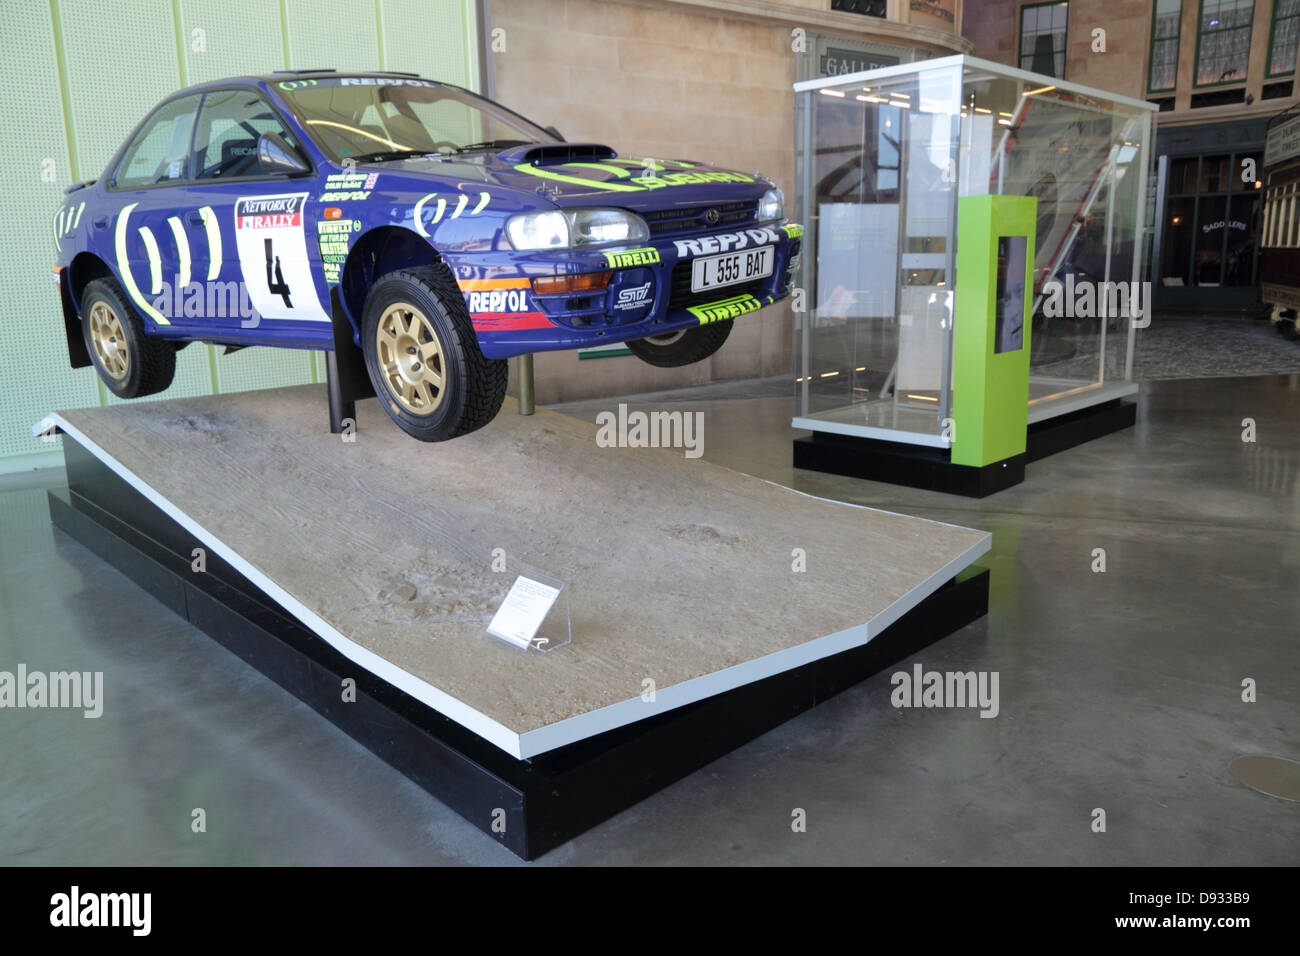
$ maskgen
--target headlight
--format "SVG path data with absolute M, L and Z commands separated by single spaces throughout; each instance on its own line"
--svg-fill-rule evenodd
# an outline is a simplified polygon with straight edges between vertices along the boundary
M 506 223 L 506 233 L 511 246 L 518 251 L 615 243 L 634 243 L 646 241 L 649 237 L 649 228 L 641 217 L 625 210 L 610 208 L 586 208 L 567 210 L 555 210 L 518 214 Z
M 759 221 L 764 221 L 780 219 L 784 217 L 784 196 L 780 189 L 772 188 L 764 194 L 759 204 L 758 211 Z
M 568 220 L 562 212 L 553 210 L 527 213 L 514 216 L 506 223 L 506 233 L 511 246 L 517 250 L 532 250 L 570 246 L 570 233 Z
M 579 209 L 569 213 L 574 245 L 641 242 L 649 238 L 649 228 L 641 217 L 621 209 Z

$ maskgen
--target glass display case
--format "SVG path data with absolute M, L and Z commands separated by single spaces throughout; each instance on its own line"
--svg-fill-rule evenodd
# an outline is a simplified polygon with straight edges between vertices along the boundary
M 1131 394 L 1134 333 L 1149 305 L 1149 286 L 1144 286 L 1144 217 L 1155 108 L 1150 104 L 965 56 L 952 56 L 796 84 L 796 213 L 806 225 L 801 281 L 805 307 L 795 319 L 795 428 L 949 448 L 953 407 L 954 292 L 959 197 L 993 194 L 1036 198 L 1028 422 L 1032 423 Z

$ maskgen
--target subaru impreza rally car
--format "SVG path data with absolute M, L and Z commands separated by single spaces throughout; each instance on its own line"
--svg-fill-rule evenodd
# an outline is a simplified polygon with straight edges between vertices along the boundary
M 59 281 L 71 364 L 93 365 L 115 395 L 134 398 L 166 390 L 174 376 L 175 352 L 194 340 L 237 348 L 255 345 L 308 349 L 359 348 L 376 393 L 395 423 L 419 440 L 442 441 L 471 431 L 493 419 L 505 396 L 509 356 L 622 342 L 647 363 L 668 368 L 703 360 L 722 346 L 734 320 L 788 295 L 803 229 L 785 220 L 783 194 L 766 178 L 688 161 L 622 157 L 605 145 L 572 142 L 464 89 L 406 74 L 347 75 L 313 70 L 224 80 L 188 88 L 166 99 L 139 125 L 97 181 L 73 185 L 54 219 Z

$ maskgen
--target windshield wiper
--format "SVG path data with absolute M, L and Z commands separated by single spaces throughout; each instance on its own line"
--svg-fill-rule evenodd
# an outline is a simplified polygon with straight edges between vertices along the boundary
M 456 154 L 483 150 L 504 149 L 516 146 L 527 145 L 529 141 L 517 140 L 507 140 L 503 139 L 474 143 L 459 147 L 455 151 Z
M 376 162 L 412 158 L 422 155 L 420 152 L 412 150 L 384 150 L 361 154 L 343 158 L 357 163 Z

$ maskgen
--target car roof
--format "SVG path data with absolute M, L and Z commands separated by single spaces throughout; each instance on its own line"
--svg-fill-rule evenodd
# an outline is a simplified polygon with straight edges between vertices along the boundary
M 280 82 L 297 79 L 338 78 L 412 79 L 456 89 L 464 89 L 454 84 L 426 78 L 415 73 L 394 71 L 339 71 L 332 69 L 295 69 L 291 70 L 278 70 L 263 74 L 252 74 L 229 77 L 193 85 L 177 92 L 174 96 L 228 86 L 233 84 L 271 87 Z

